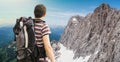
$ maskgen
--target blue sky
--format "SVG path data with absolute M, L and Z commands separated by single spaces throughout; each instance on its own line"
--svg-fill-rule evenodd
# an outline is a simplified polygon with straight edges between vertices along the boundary
M 70 17 L 75 15 L 79 15 L 84 16 L 88 14 L 88 13 L 92 13 L 96 7 L 100 5 L 102 3 L 107 3 L 112 7 L 119 9 L 120 9 L 119 3 L 120 5 L 120 0 L 0 0 L 0 26 L 4 26 L 13 25 L 15 24 L 16 18 L 18 18 L 22 16 L 28 17 L 31 16 L 34 18 L 33 10 L 34 10 L 35 5 L 42 3 L 43 4 L 47 7 L 47 14 L 45 18 L 45 21 L 50 25 L 58 25 L 65 26 L 67 23 Z

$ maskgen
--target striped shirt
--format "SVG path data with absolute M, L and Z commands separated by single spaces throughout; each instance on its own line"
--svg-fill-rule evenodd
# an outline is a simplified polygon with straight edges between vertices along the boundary
M 49 26 L 44 22 L 46 21 L 38 20 L 34 20 L 34 26 L 35 36 L 35 40 L 38 46 L 39 47 L 43 47 L 43 42 L 42 38 L 43 36 L 51 33 Z

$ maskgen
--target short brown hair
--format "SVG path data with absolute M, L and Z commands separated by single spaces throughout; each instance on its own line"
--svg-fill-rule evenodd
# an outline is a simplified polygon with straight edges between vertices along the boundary
M 46 13 L 46 8 L 43 4 L 40 4 L 36 5 L 36 6 L 34 10 L 34 14 L 36 18 L 39 18 L 45 15 Z

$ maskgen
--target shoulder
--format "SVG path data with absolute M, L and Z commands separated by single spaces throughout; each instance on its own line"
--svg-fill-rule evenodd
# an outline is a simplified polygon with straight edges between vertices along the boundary
M 46 21 L 42 21 L 41 24 L 43 27 L 47 26 L 48 28 L 48 23 L 47 25 Z
M 42 31 L 41 29 L 42 33 L 42 36 L 49 34 L 51 34 L 51 31 L 48 25 L 49 24 L 44 23 L 42 27 Z

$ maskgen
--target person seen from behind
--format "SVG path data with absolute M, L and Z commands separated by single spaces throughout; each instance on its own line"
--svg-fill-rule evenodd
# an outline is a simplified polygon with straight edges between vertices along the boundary
M 51 32 L 49 26 L 45 23 L 44 18 L 46 14 L 46 8 L 43 4 L 40 4 L 36 5 L 36 6 L 34 10 L 34 15 L 35 17 L 33 21 L 34 21 L 34 26 L 35 36 L 35 40 L 37 44 L 37 45 L 40 49 L 41 51 L 42 49 L 41 53 L 43 54 L 39 54 L 39 57 L 38 62 L 48 62 L 48 60 L 46 58 L 48 57 L 49 58 L 51 62 L 55 62 L 54 53 L 53 55 L 53 50 L 50 43 L 49 35 Z

